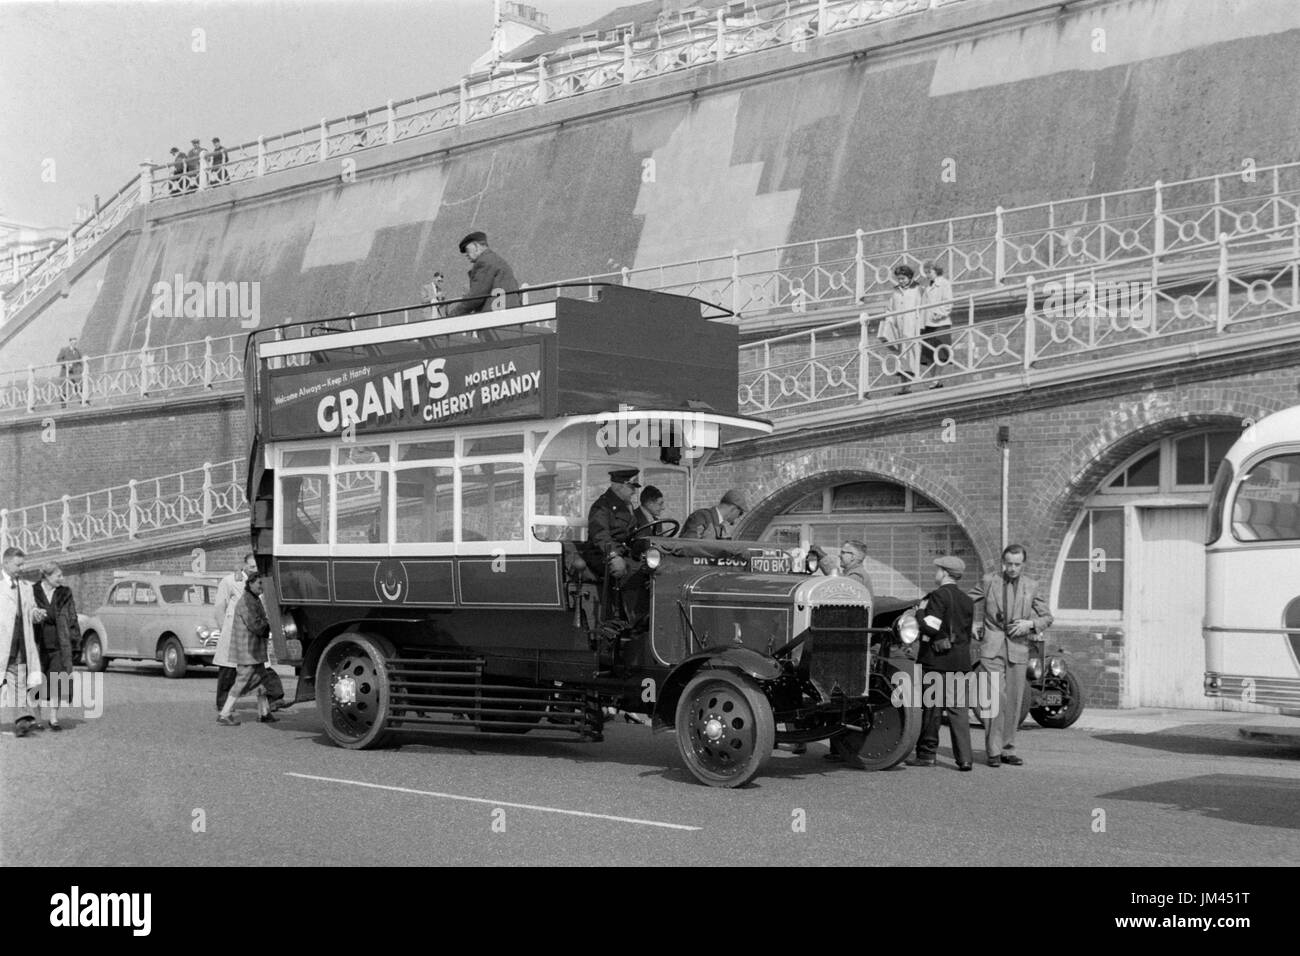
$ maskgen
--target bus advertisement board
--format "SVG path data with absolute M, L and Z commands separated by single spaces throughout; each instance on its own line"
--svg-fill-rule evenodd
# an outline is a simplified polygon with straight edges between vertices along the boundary
M 344 433 L 350 426 L 357 435 L 423 428 L 542 417 L 552 412 L 555 373 L 554 351 L 541 336 L 504 345 L 452 347 L 433 352 L 413 350 L 400 354 L 322 362 L 270 371 L 264 388 L 265 416 L 271 440 L 324 437 Z

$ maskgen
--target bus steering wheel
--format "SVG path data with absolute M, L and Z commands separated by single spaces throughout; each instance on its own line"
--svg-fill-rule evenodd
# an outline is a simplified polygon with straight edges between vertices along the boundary
M 672 519 L 660 519 L 653 522 L 642 525 L 633 529 L 630 533 L 629 538 L 635 538 L 639 536 L 641 532 L 651 528 L 651 536 L 676 537 L 681 526 L 679 521 Z M 665 534 L 660 534 L 654 529 L 658 529 L 660 525 L 671 525 L 670 530 Z

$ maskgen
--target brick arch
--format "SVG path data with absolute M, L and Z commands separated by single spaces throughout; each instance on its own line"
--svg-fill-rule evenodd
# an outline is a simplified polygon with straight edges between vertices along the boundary
M 978 555 L 996 554 L 999 547 L 999 516 L 984 518 L 971 500 L 951 483 L 927 471 L 905 456 L 883 454 L 855 446 L 852 450 L 852 462 L 842 461 L 843 451 L 835 448 L 824 449 L 802 459 L 800 463 L 808 466 L 802 477 L 783 483 L 782 469 L 767 467 L 757 471 L 762 477 L 746 485 L 756 502 L 737 530 L 736 537 L 749 539 L 760 535 L 771 521 L 801 498 L 829 486 L 859 481 L 880 480 L 907 486 L 924 495 L 951 515 L 969 538 Z
M 1150 444 L 1183 432 L 1216 427 L 1240 431 L 1246 419 L 1255 420 L 1289 406 L 1285 401 L 1266 396 L 1228 393 L 1207 385 L 1169 393 L 1149 393 L 1146 401 L 1115 409 L 1104 421 L 1074 442 L 1069 453 L 1056 462 L 1039 484 L 1031 512 L 1039 517 L 1025 538 L 1027 543 L 1038 541 L 1063 541 L 1070 524 L 1107 475 L 1128 458 Z

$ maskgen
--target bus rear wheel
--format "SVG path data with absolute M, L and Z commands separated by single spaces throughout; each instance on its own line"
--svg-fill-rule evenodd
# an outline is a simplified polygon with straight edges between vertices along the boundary
M 316 700 L 327 734 L 334 743 L 346 749 L 367 749 L 381 747 L 390 742 L 392 734 L 387 728 L 390 710 L 391 688 L 387 661 L 396 654 L 388 640 L 372 635 L 345 633 L 333 638 L 322 653 L 316 669 Z

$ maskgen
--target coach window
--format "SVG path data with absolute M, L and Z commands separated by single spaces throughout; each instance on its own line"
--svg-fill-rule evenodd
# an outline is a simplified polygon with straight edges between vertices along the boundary
M 287 546 L 321 546 L 328 543 L 329 498 L 329 473 L 303 473 L 284 475 L 279 478 L 281 488 L 277 512 L 280 529 L 280 540 Z
M 1287 454 L 1269 458 L 1254 465 L 1243 476 L 1237 490 L 1233 507 L 1233 534 L 1238 541 L 1300 540 L 1300 454 Z

